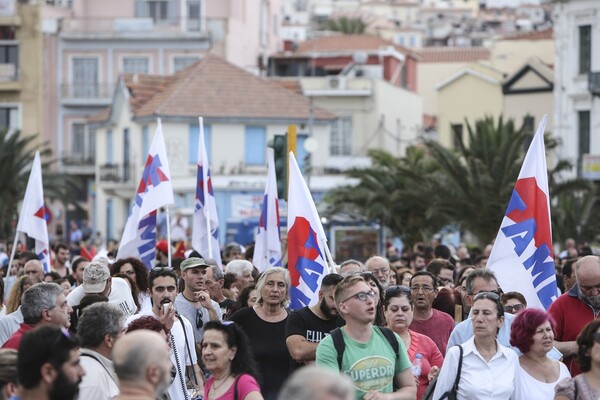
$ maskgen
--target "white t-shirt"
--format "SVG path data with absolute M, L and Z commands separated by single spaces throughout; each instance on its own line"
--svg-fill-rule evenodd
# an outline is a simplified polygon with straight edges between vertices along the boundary
M 116 277 L 112 277 L 111 291 L 108 297 L 108 302 L 117 305 L 125 314 L 128 317 L 136 313 L 137 311 L 129 285 L 124 279 Z M 72 307 L 79 305 L 85 294 L 82 284 L 69 293 L 67 300 L 68 304 Z
M 187 381 L 185 373 L 186 366 L 191 366 L 197 364 L 197 358 L 194 345 L 194 337 L 191 323 L 185 317 L 181 316 L 181 320 L 175 316 L 175 321 L 170 331 L 174 341 L 175 347 L 172 346 L 170 352 L 170 359 L 177 372 L 177 374 L 173 382 L 170 386 L 168 392 L 171 399 L 177 399 L 186 400 L 190 398 L 187 392 L 184 392 L 180 376 L 179 371 L 184 375 L 183 380 L 185 383 Z M 127 327 L 133 321 L 143 316 L 156 316 L 152 309 L 146 309 L 135 315 L 128 318 L 126 322 Z M 181 322 L 185 325 L 185 335 Z M 188 341 L 187 346 L 185 340 L 187 336 Z M 180 363 L 178 369 L 177 358 Z M 176 360 L 175 351 L 178 355 Z
M 530 375 L 519 365 L 517 376 L 517 382 L 515 390 L 515 399 L 523 399 L 532 398 L 532 394 L 535 394 L 535 399 L 553 399 L 555 394 L 555 386 L 561 381 L 572 376 L 563 362 L 557 362 L 559 369 L 559 376 L 556 381 L 549 383 L 543 382 L 536 379 Z

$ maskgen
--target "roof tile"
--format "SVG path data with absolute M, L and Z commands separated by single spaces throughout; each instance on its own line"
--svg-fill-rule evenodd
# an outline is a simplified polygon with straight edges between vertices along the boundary
M 489 49 L 478 47 L 426 47 L 417 51 L 417 53 L 420 57 L 420 62 L 472 62 L 482 60 L 488 60 L 490 57 L 490 53 Z

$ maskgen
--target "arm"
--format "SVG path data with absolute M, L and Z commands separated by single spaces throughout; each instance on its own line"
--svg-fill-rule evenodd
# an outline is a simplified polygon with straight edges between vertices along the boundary
M 318 343 L 314 343 L 306 341 L 304 337 L 300 335 L 292 335 L 287 337 L 286 344 L 291 356 L 295 361 L 299 362 L 310 361 L 314 361 L 316 357 L 316 352 Z
M 260 392 L 256 391 L 252 392 L 251 392 L 246 395 L 243 400 L 264 400 Z
M 567 341 L 563 342 L 555 340 L 554 343 L 554 347 L 562 353 L 564 357 L 573 356 L 571 355 L 576 355 L 578 351 L 578 347 L 576 341 Z
M 400 388 L 396 392 L 390 393 L 382 393 L 374 391 L 369 392 L 363 396 L 363 400 L 413 400 L 416 398 L 417 390 L 415 379 L 412 374 L 411 368 L 408 368 L 396 375 L 396 379 Z
M 200 305 L 208 311 L 210 321 L 217 321 L 221 320 L 220 316 L 213 307 L 212 301 L 210 295 L 207 291 L 199 291 L 194 293 L 194 297 L 198 300 Z
M 198 393 L 202 393 L 204 389 L 204 383 L 202 374 L 198 365 L 194 364 L 193 366 L 191 365 L 186 366 L 187 370 L 189 376 L 195 375 L 196 379 L 196 381 L 192 381 L 192 383 Z M 196 387 L 196 382 L 198 383 Z
M 328 336 L 320 342 L 317 347 L 316 356 L 316 365 L 339 372 L 344 372 L 340 371 L 337 360 L 337 351 L 335 350 L 331 336 Z

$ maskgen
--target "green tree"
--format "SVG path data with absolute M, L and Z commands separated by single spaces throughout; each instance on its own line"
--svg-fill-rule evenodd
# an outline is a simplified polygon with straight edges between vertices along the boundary
M 338 18 L 332 19 L 327 19 L 322 28 L 326 30 L 340 32 L 344 34 L 362 34 L 365 32 L 367 25 L 363 19 L 359 17 L 349 17 L 343 16 Z
M 0 238 L 10 241 L 14 234 L 14 228 L 18 220 L 18 211 L 24 196 L 35 154 L 37 149 L 33 144 L 36 139 L 32 136 L 24 137 L 18 132 L 11 132 L 5 129 L 0 129 L 0 180 L 3 188 L 0 192 Z M 50 160 L 51 150 L 44 146 L 40 149 L 40 155 L 42 159 L 42 167 L 44 190 L 45 197 L 54 200 L 58 200 L 66 204 L 73 204 L 70 199 L 74 198 L 71 193 L 75 193 L 77 184 L 72 179 L 48 171 L 52 163 Z

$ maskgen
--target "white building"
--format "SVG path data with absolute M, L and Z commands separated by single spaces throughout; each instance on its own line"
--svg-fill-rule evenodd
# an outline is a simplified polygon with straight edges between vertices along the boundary
M 561 140 L 562 144 L 558 151 L 558 157 L 570 159 L 577 167 L 577 173 L 600 182 L 600 129 L 600 2 L 596 0 L 572 0 L 564 3 L 557 3 L 554 11 L 556 50 L 554 73 L 554 119 L 553 134 Z

